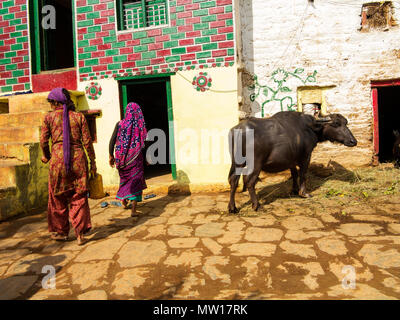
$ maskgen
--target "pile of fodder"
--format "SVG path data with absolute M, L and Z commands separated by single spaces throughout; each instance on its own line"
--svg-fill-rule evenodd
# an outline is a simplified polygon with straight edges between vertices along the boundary
M 323 183 L 319 182 L 321 186 L 316 192 L 317 195 L 329 198 L 334 197 L 354 197 L 360 199 L 367 199 L 373 197 L 385 195 L 394 195 L 400 193 L 400 170 L 393 167 L 393 164 L 383 164 L 376 167 L 359 168 L 351 170 L 344 170 L 335 172 L 331 175 L 325 178 L 317 177 L 317 179 L 323 179 Z M 316 180 L 311 183 L 319 183 Z
M 317 203 L 321 204 L 328 200 L 336 200 L 339 207 L 346 204 L 359 204 L 363 202 L 367 202 L 375 197 L 386 196 L 400 196 L 400 170 L 393 167 L 393 164 L 382 164 L 376 167 L 367 167 L 351 169 L 346 168 L 335 162 L 330 162 L 327 166 L 312 164 L 307 173 L 307 192 L 311 194 L 312 198 L 302 200 L 297 196 L 291 194 L 292 186 L 292 181 L 289 170 L 278 174 L 272 174 L 262 175 L 261 180 L 257 185 L 257 195 L 261 205 L 262 206 L 260 212 L 256 213 L 251 209 L 251 202 L 247 191 L 243 194 L 240 187 L 236 195 L 237 206 L 241 207 L 240 215 L 259 215 L 263 211 L 268 210 L 268 206 L 273 204 L 277 201 L 282 204 L 293 203 L 297 203 L 302 206 Z

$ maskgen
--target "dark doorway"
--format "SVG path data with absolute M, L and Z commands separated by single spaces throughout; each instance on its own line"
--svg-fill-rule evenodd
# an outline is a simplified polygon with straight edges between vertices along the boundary
M 172 173 L 174 179 L 176 175 L 174 171 L 175 165 L 171 165 L 170 157 L 171 151 L 171 140 L 173 150 L 173 140 L 170 136 L 170 131 L 169 120 L 172 120 L 172 107 L 170 104 L 169 79 L 159 79 L 149 79 L 125 81 L 122 82 L 122 116 L 124 116 L 126 105 L 130 102 L 135 102 L 139 104 L 142 110 L 145 119 L 146 127 L 148 132 L 152 129 L 160 129 L 164 132 L 166 139 L 166 163 L 162 164 L 158 163 L 154 164 L 145 165 L 145 178 L 147 179 Z M 145 152 L 151 144 L 157 142 L 157 137 L 154 142 L 149 141 Z M 154 156 L 158 156 L 157 151 Z
M 70 68 L 75 66 L 74 59 L 74 46 L 73 23 L 73 12 L 72 1 L 68 0 L 36 0 L 30 2 L 31 30 L 32 46 L 33 68 L 34 73 L 38 74 L 42 71 L 48 71 L 60 69 Z M 54 7 L 55 17 L 55 28 L 49 27 L 49 18 L 53 11 L 41 10 L 46 6 L 50 6 Z M 48 22 L 43 26 L 42 21 Z
M 379 131 L 379 162 L 393 162 L 393 155 L 392 151 L 395 140 L 395 137 L 393 133 L 394 130 L 400 130 L 400 107 L 399 103 L 400 99 L 400 86 L 389 86 L 378 88 L 378 109 Z

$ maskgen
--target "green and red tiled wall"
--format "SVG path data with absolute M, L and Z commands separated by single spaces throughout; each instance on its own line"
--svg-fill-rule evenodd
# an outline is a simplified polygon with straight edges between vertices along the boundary
M 27 0 L 2 0 L 0 3 L 0 93 L 15 91 L 24 91 L 30 89 L 30 77 L 29 48 L 27 12 Z
M 120 76 L 127 76 L 154 73 L 164 73 L 197 68 L 203 68 L 223 66 L 232 66 L 235 60 L 235 47 L 233 17 L 233 0 L 169 0 L 170 13 L 169 11 L 170 26 L 138 31 L 117 31 L 115 18 L 116 0 L 76 0 L 77 25 L 79 74 L 81 81 Z

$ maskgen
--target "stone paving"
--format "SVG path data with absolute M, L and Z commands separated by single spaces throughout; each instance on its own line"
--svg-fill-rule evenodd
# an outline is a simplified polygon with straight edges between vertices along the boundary
M 335 198 L 322 201 L 317 199 L 279 198 L 266 204 L 258 213 L 243 209 L 238 215 L 227 214 L 228 193 L 215 194 L 195 194 L 188 196 L 158 196 L 139 205 L 139 218 L 131 218 L 129 210 L 113 206 L 101 208 L 100 203 L 105 200 L 90 201 L 93 229 L 88 237 L 90 241 L 83 246 L 77 246 L 76 241 L 56 242 L 49 239 L 45 213 L 21 218 L 0 224 L 0 299 L 400 299 L 400 200 L 398 196 L 380 197 L 375 203 L 348 206 L 346 217 L 339 215 Z M 56 268 L 56 289 L 42 289 L 42 279 L 48 274 L 41 271 L 46 264 Z M 345 289 L 342 284 L 344 266 L 352 266 L 355 271 L 356 287 Z M 237 193 L 238 206 L 248 205 L 248 193 Z

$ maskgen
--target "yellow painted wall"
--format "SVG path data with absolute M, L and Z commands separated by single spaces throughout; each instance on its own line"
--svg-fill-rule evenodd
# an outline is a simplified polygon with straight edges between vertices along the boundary
M 211 90 L 204 92 L 199 92 L 194 89 L 191 81 L 201 71 L 195 70 L 180 72 L 171 78 L 172 99 L 173 105 L 174 127 L 177 173 L 181 173 L 189 179 L 190 183 L 227 183 L 227 178 L 230 166 L 228 143 L 228 132 L 230 128 L 238 123 L 237 73 L 237 66 L 232 67 L 216 68 L 204 70 L 212 80 Z M 205 134 L 217 133 L 207 153 L 207 146 Z
M 119 176 L 117 170 L 110 167 L 108 163 L 109 157 L 109 153 L 108 148 L 110 139 L 116 123 L 120 120 L 120 114 L 118 82 L 112 79 L 95 80 L 102 88 L 102 94 L 98 100 L 93 100 L 87 99 L 86 95 L 79 97 L 78 102 L 79 110 L 92 109 L 98 109 L 102 112 L 101 116 L 97 118 L 96 122 L 97 134 L 97 141 L 94 146 L 96 157 L 96 162 L 98 173 L 102 174 L 104 186 L 115 185 L 119 185 Z M 83 82 L 79 84 L 79 91 L 85 91 L 85 87 L 92 81 L 88 82 Z
M 297 111 L 302 112 L 303 108 L 302 109 L 303 104 L 312 103 L 321 103 L 321 115 L 328 115 L 327 109 L 326 96 L 325 92 L 335 86 L 305 86 L 303 87 L 298 87 L 297 92 L 297 104 L 298 106 Z
M 237 66 L 202 70 L 181 71 L 171 77 L 171 86 L 174 123 L 175 152 L 178 177 L 195 184 L 212 183 L 227 183 L 227 177 L 230 166 L 228 143 L 228 130 L 238 123 L 237 74 Z M 97 141 L 94 145 L 98 172 L 102 175 L 104 186 L 119 186 L 119 176 L 117 170 L 110 167 L 108 163 L 108 145 L 116 122 L 120 120 L 120 114 L 118 82 L 113 79 L 95 80 L 102 88 L 102 96 L 97 100 L 90 100 L 85 96 L 80 97 L 78 103 L 80 110 L 89 109 L 100 109 L 103 115 L 96 120 L 97 132 Z M 218 90 L 223 92 L 215 92 L 210 90 L 205 92 L 199 92 L 194 89 L 191 82 L 194 76 L 198 75 L 201 71 L 207 72 L 212 79 L 212 90 Z M 209 133 L 213 138 L 212 143 L 206 144 L 205 139 Z M 86 86 L 89 82 L 81 82 L 78 89 L 84 91 Z M 204 148 L 210 146 L 209 154 Z M 188 159 L 187 154 L 195 155 Z

